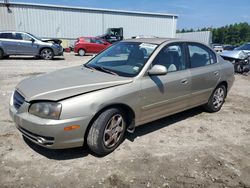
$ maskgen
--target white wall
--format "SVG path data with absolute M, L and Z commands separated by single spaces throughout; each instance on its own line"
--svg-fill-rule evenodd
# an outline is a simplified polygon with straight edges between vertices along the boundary
M 0 3 L 0 30 L 10 30 L 25 31 L 41 37 L 66 38 L 76 38 L 80 36 L 95 36 L 103 34 L 107 28 L 114 27 L 124 27 L 124 35 L 126 39 L 137 35 L 142 35 L 164 37 L 175 37 L 177 17 L 169 15 L 164 15 L 144 14 L 124 12 L 106 11 L 90 9 L 73 8 L 49 6 L 18 4 L 13 4 L 10 8 L 11 12 L 8 12 L 3 3 Z

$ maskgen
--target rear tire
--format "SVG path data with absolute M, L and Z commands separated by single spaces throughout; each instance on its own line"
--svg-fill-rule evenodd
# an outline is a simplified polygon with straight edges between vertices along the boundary
M 88 134 L 87 139 L 87 143 L 90 149 L 95 153 L 99 155 L 106 155 L 115 150 L 119 145 L 122 142 L 123 138 L 126 128 L 126 124 L 125 117 L 122 111 L 118 108 L 110 108 L 103 112 L 96 118 L 91 127 Z
M 53 49 L 48 48 L 44 48 L 40 53 L 41 58 L 45 60 L 49 60 L 53 59 L 54 55 L 53 51 L 51 50 Z
M 81 56 L 85 56 L 86 53 L 84 49 L 79 49 L 78 51 L 78 55 Z
M 208 103 L 205 105 L 204 106 L 207 111 L 212 113 L 214 112 L 218 112 L 221 108 L 222 107 L 224 102 L 225 102 L 225 100 L 227 93 L 226 87 L 224 85 L 220 85 L 216 87 L 216 88 L 210 97 Z
M 2 49 L 0 49 L 0 59 L 3 59 L 4 57 L 4 53 Z

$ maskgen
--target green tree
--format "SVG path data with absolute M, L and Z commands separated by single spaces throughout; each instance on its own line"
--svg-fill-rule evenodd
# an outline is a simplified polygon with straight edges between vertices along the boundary
M 232 24 L 217 28 L 205 28 L 207 27 L 196 29 L 198 30 L 190 29 L 183 29 L 178 32 L 184 33 L 184 32 L 203 31 L 208 31 L 208 30 L 212 31 L 213 37 L 213 43 L 228 44 L 236 45 L 240 45 L 247 42 L 250 42 L 250 25 L 246 22 L 242 22 L 244 23 L 238 23 Z

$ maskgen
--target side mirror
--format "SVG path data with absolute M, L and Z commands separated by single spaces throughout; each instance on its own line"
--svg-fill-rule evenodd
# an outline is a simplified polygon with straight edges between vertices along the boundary
M 30 40 L 33 44 L 35 41 L 32 37 Z
M 167 68 L 165 66 L 161 65 L 155 65 L 148 71 L 148 75 L 152 76 L 155 75 L 166 75 L 167 73 Z

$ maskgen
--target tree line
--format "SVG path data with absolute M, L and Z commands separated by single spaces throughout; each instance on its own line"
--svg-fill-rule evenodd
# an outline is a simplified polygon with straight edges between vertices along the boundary
M 226 44 L 236 45 L 240 45 L 247 42 L 250 42 L 250 25 L 246 22 L 242 22 L 244 23 L 238 23 L 232 24 L 217 28 L 211 28 L 211 27 L 194 30 L 195 29 L 187 29 L 177 30 L 177 33 L 181 33 L 199 31 L 212 31 L 212 39 L 213 43 Z

